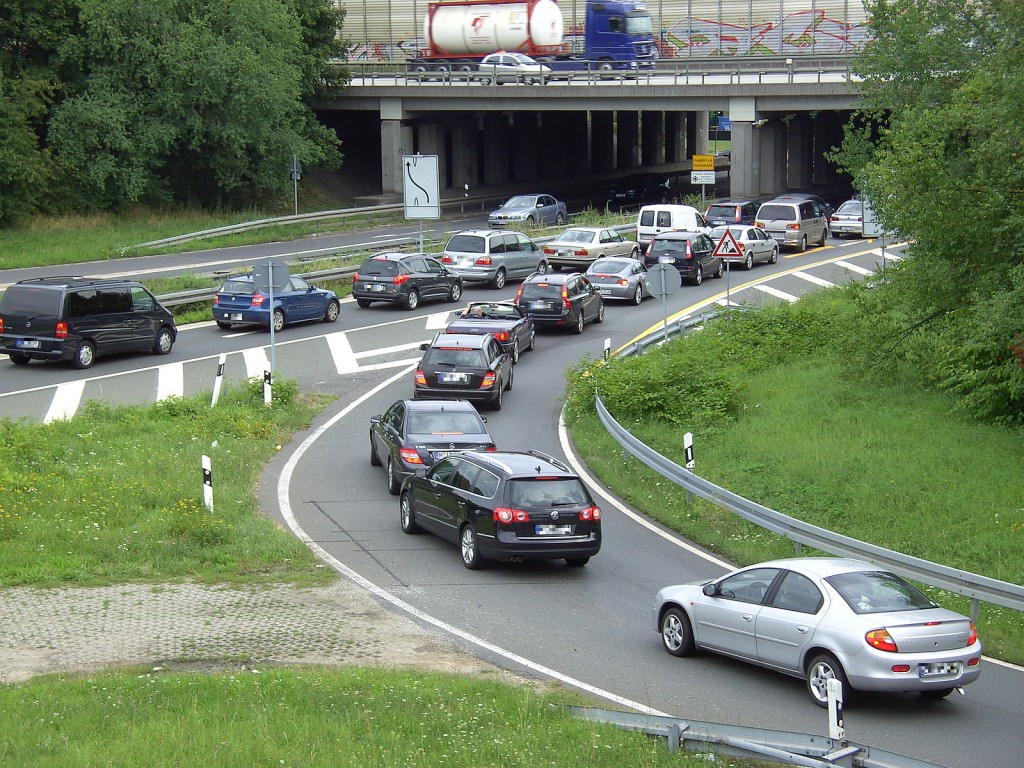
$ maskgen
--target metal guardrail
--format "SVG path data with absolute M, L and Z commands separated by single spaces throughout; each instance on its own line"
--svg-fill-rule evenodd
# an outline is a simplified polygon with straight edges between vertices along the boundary
M 928 561 L 844 536 L 790 517 L 737 495 L 698 476 L 654 450 L 636 438 L 610 415 L 600 397 L 595 395 L 596 409 L 602 424 L 629 455 L 635 456 L 647 466 L 689 492 L 701 497 L 765 529 L 791 540 L 798 546 L 806 545 L 833 555 L 849 557 L 879 564 L 902 576 L 970 598 L 972 619 L 977 620 L 979 601 L 1002 606 L 1024 612 L 1024 586 L 1018 585 Z M 713 319 L 718 313 L 708 313 L 670 326 L 622 352 L 622 356 L 634 355 L 648 346 L 666 341 L 666 332 L 682 334 Z
M 850 741 L 809 734 L 774 730 L 589 707 L 569 706 L 569 710 L 575 717 L 594 722 L 613 724 L 625 730 L 636 731 L 666 739 L 669 753 L 676 753 L 681 748 L 758 760 L 763 759 L 811 768 L 833 768 L 837 766 L 865 768 L 934 768 L 935 764 Z

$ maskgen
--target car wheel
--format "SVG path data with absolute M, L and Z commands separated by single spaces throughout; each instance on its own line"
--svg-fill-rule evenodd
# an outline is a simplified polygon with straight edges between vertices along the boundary
M 566 218 L 564 214 L 560 212 L 557 212 L 555 220 L 555 224 L 558 226 L 564 225 L 566 222 Z
M 605 311 L 605 305 L 603 301 L 599 305 L 598 313 L 594 320 L 595 324 L 603 323 L 604 319 Z
M 630 257 L 638 261 L 641 257 L 641 253 L 639 248 L 635 248 L 630 252 Z
M 370 442 L 370 462 L 371 466 L 381 466 L 382 463 L 377 453 L 375 444 L 373 440 L 372 434 L 371 433 Z
M 490 405 L 491 409 L 495 411 L 500 411 L 503 406 L 503 393 L 505 388 L 499 381 L 497 388 L 496 394 Z
M 483 559 L 480 555 L 477 537 L 474 527 L 470 524 L 466 524 L 460 532 L 460 550 L 464 566 L 468 569 L 473 570 L 480 569 L 483 565 Z
M 10 353 L 9 356 L 10 359 L 13 364 L 21 366 L 28 365 L 30 361 L 29 357 L 25 355 L 14 353 Z
M 937 700 L 945 698 L 953 692 L 954 688 L 942 688 L 938 689 L 934 689 L 922 691 L 920 693 L 921 697 L 931 700 Z
M 221 329 L 229 329 L 232 327 L 231 323 L 222 321 L 216 321 L 217 327 Z
M 535 272 L 539 274 L 546 274 L 549 268 L 547 262 L 542 260 L 538 263 L 537 268 Z
M 272 319 L 272 325 L 275 333 L 281 331 L 285 324 L 285 314 L 279 307 L 273 310 Z
M 487 86 L 491 85 L 493 81 L 492 78 L 484 76 L 486 77 L 483 77 L 479 78 L 479 82 L 483 85 Z
M 768 261 L 769 264 L 775 264 L 778 262 L 779 254 L 779 249 L 777 243 L 773 245 L 771 254 Z
M 519 342 L 516 338 L 513 342 L 511 350 L 511 356 L 513 364 L 518 363 L 520 355 L 520 351 Z
M 415 516 L 409 492 L 402 495 L 400 502 L 400 519 L 402 531 L 408 534 L 415 534 L 422 530 L 415 520 Z
M 454 282 L 451 287 L 448 296 L 448 302 L 457 302 L 460 300 L 462 293 L 462 286 L 460 282 Z
M 666 611 L 661 620 L 661 633 L 664 647 L 671 655 L 679 657 L 692 656 L 696 651 L 696 646 L 689 618 L 681 608 L 673 607 Z
M 357 305 L 361 308 L 368 308 L 371 304 L 370 300 L 362 299 L 357 299 Z
M 340 314 L 340 303 L 336 300 L 333 299 L 328 302 L 323 319 L 325 323 L 334 323 L 338 318 Z
M 405 310 L 415 310 L 419 303 L 419 295 L 417 290 L 411 289 L 407 295 L 404 304 Z
M 752 269 L 754 264 L 752 253 L 748 252 L 743 263 L 744 270 L 748 271 Z
M 806 251 L 807 247 L 807 239 L 806 235 L 802 235 L 800 243 L 798 249 L 798 251 L 802 253 Z
M 392 495 L 398 495 L 400 489 L 401 483 L 395 470 L 393 460 L 389 457 L 386 470 L 388 491 Z
M 635 305 L 641 305 L 643 298 L 643 292 L 641 284 L 637 284 L 632 300 Z
M 701 264 L 696 264 L 695 271 L 693 281 L 694 285 L 699 286 L 703 283 L 703 270 Z
M 830 654 L 819 654 L 812 658 L 806 669 L 806 681 L 809 694 L 816 705 L 823 708 L 828 708 L 827 681 L 830 679 L 838 679 L 843 685 L 844 700 L 847 696 L 848 686 L 843 669 L 837 660 Z
M 76 349 L 73 361 L 74 367 L 78 369 L 87 369 L 92 365 L 95 359 L 95 350 L 91 342 L 85 341 L 81 341 Z
M 584 329 L 584 319 L 582 309 L 577 316 L 576 324 L 574 330 L 576 334 L 582 334 Z
M 509 370 L 509 374 L 508 381 L 505 387 L 506 391 L 510 391 L 513 389 L 515 368 L 513 365 Z
M 527 227 L 532 228 L 536 228 L 536 220 L 534 216 L 529 216 L 526 220 Z
M 821 237 L 818 244 L 820 248 L 826 245 L 827 238 L 829 235 L 828 227 L 824 227 L 822 231 Z
M 493 289 L 500 290 L 505 286 L 507 277 L 506 272 L 504 268 L 499 268 L 491 283 Z
M 589 562 L 590 558 L 588 555 L 588 557 L 566 558 L 565 561 L 567 566 L 576 568 L 583 567 Z
M 529 341 L 527 345 L 527 350 L 533 350 L 535 347 L 535 328 L 531 328 L 530 334 Z
M 161 327 L 157 333 L 152 350 L 154 354 L 161 355 L 166 355 L 171 351 L 174 341 L 173 335 L 168 327 Z

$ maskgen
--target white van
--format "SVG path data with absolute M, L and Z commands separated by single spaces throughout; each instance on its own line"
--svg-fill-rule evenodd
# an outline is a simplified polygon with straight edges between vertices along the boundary
M 637 240 L 643 249 L 646 249 L 653 237 L 663 232 L 680 231 L 710 233 L 711 229 L 703 215 L 699 210 L 691 206 L 674 204 L 658 204 L 644 206 L 640 208 L 637 221 Z

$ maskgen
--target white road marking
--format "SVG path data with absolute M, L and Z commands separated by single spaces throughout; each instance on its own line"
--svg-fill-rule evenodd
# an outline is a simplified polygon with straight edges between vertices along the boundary
M 767 285 L 756 285 L 754 288 L 770 295 L 790 302 L 794 302 L 798 301 L 798 297 L 784 292 Z
M 345 331 L 329 334 L 325 337 L 338 374 L 350 373 L 359 370 L 359 367 Z
M 835 284 L 831 282 L 805 272 L 797 270 L 791 273 L 791 274 L 821 287 L 835 287 Z
M 64 420 L 72 418 L 79 407 L 84 390 L 86 379 L 59 384 L 55 389 L 54 395 L 43 421 L 45 423 L 49 423 L 55 420 Z
M 429 314 L 426 319 L 426 330 L 437 330 L 444 329 L 449 324 L 452 311 L 449 310 L 444 312 Z
M 180 362 L 162 365 L 157 370 L 157 391 L 156 400 L 160 401 L 172 397 L 184 397 L 184 364 Z
M 834 263 L 850 271 L 863 276 L 874 274 L 873 270 L 868 269 L 844 260 L 839 260 Z
M 383 348 L 378 348 L 354 354 L 357 359 L 369 357 L 375 357 L 392 353 L 401 352 L 420 349 L 420 345 L 430 339 L 419 341 Z
M 247 378 L 251 378 L 255 377 L 262 378 L 265 371 L 269 369 L 270 364 L 263 346 L 241 350 L 245 364 Z

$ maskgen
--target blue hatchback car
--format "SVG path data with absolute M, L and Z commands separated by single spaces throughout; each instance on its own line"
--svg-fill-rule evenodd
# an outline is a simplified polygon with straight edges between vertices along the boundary
M 315 320 L 331 323 L 337 320 L 340 312 L 340 304 L 336 294 L 332 291 L 311 285 L 302 278 L 291 276 L 287 288 L 280 292 L 274 291 L 272 309 L 269 294 L 257 290 L 251 274 L 227 279 L 213 299 L 213 316 L 219 328 L 227 329 L 235 325 L 258 325 L 269 329 L 272 318 L 274 332 L 279 331 L 287 324 Z

